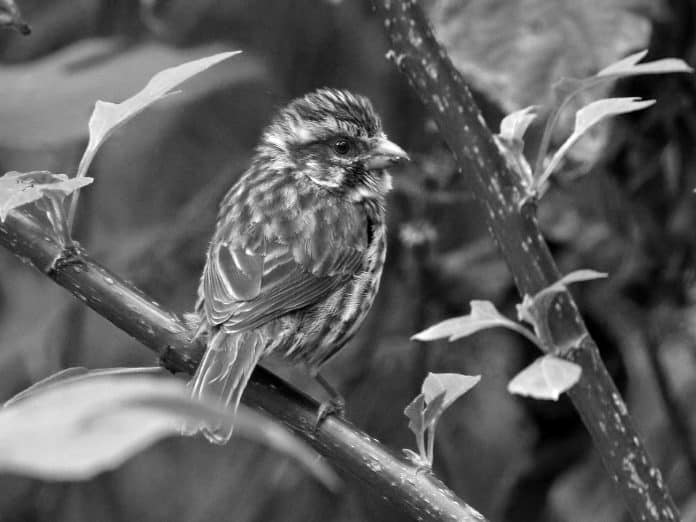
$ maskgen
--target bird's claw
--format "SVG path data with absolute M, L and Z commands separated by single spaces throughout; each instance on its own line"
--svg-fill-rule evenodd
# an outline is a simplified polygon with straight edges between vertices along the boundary
M 345 402 L 343 398 L 339 397 L 335 397 L 320 404 L 314 426 L 314 430 L 317 431 L 323 422 L 330 416 L 336 416 L 342 419 L 344 418 L 345 410 Z

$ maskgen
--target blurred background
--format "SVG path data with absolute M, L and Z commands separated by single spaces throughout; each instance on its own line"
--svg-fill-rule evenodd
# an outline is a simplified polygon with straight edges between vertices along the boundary
M 385 55 L 388 50 L 382 22 L 373 15 L 369 1 L 281 0 L 18 0 L 32 35 L 0 31 L 0 166 L 3 171 L 49 170 L 73 174 L 86 143 L 87 121 L 95 100 L 121 101 L 139 90 L 157 70 L 227 49 L 245 52 L 184 84 L 183 93 L 156 104 L 120 129 L 101 149 L 90 171 L 96 182 L 82 193 L 76 237 L 98 261 L 137 284 L 166 307 L 181 313 L 190 310 L 219 198 L 244 170 L 262 128 L 276 109 L 294 97 L 321 86 L 345 87 L 371 97 L 390 136 L 412 154 L 414 162 L 397 174 L 389 205 L 390 238 L 387 265 L 377 302 L 356 339 L 327 366 L 327 376 L 347 397 L 347 418 L 393 449 L 415 446 L 403 413 L 428 371 L 482 374 L 482 382 L 446 413 L 438 428 L 434 471 L 460 496 L 495 521 L 622 521 L 628 518 L 600 465 L 577 414 L 566 399 L 553 403 L 525 400 L 506 393 L 508 379 L 539 355 L 534 347 L 511 334 L 491 330 L 452 344 L 409 342 L 410 335 L 437 321 L 467 312 L 470 299 L 489 299 L 511 317 L 518 298 L 506 266 L 487 235 L 479 209 L 466 190 L 466 173 L 457 173 L 435 127 Z M 634 77 L 591 94 L 656 97 L 656 106 L 603 127 L 581 143 L 539 207 L 542 225 L 563 273 L 584 267 L 609 272 L 609 280 L 576 286 L 573 291 L 651 454 L 663 472 L 685 520 L 696 520 L 696 449 L 694 445 L 696 382 L 696 283 L 695 275 L 696 91 L 692 75 Z M 287 458 L 243 439 L 219 449 L 197 439 L 168 439 L 141 453 L 117 470 L 83 483 L 51 483 L 0 474 L 0 521 L 398 521 L 406 516 L 349 477 L 340 494 L 329 493 Z M 471 84 L 492 129 L 506 111 L 551 101 L 551 84 L 562 76 L 585 77 L 633 51 L 650 48 L 649 60 L 673 55 L 696 65 L 696 8 L 690 0 L 467 0 L 429 0 L 422 3 L 456 63 Z M 154 364 L 151 353 L 9 253 L 0 250 L 0 401 L 61 368 L 80 365 L 92 368 Z M 303 375 L 279 367 L 278 371 L 315 397 L 323 396 Z M 562 116 L 558 140 L 567 132 L 574 113 Z M 532 128 L 531 151 L 540 130 Z

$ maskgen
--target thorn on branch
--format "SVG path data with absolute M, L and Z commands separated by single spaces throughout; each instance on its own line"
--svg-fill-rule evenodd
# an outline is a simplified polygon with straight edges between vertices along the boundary
M 158 365 L 173 374 L 182 373 L 186 373 L 191 376 L 195 373 L 200 357 L 195 359 L 191 356 L 179 348 L 169 345 L 167 345 L 159 350 Z
M 519 202 L 519 210 L 522 215 L 526 217 L 537 216 L 537 210 L 538 198 L 533 194 L 525 193 Z
M 74 267 L 78 270 L 86 268 L 86 264 L 82 257 L 83 250 L 79 244 L 74 241 L 71 245 L 64 247 L 60 253 L 45 270 L 46 275 L 52 278 L 54 278 L 57 273 L 64 270 L 69 267 Z

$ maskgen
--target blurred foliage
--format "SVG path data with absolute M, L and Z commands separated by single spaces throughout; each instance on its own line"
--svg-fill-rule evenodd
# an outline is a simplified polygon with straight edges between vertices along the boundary
M 0 3 L 0 26 L 11 28 L 20 32 L 21 34 L 26 35 L 30 34 L 31 30 L 30 28 L 23 19 L 18 7 L 13 0 L 2 0 Z
M 425 0 L 426 5 L 437 35 L 447 47 L 454 62 L 474 87 L 484 92 L 508 113 L 530 105 L 541 105 L 542 109 L 551 107 L 554 100 L 553 84 L 563 77 L 584 78 L 633 51 L 647 47 L 651 32 L 650 15 L 656 16 L 662 9 L 662 0 L 594 0 L 579 2 L 571 0 L 524 0 L 513 2 L 502 0 L 476 0 L 465 2 L 454 0 Z M 606 84 L 578 96 L 560 115 L 557 139 L 562 140 L 571 132 L 575 111 L 593 99 L 607 96 L 612 84 Z M 584 163 L 593 163 L 601 153 L 609 136 L 606 124 L 587 135 L 571 153 L 575 159 Z
M 505 387 L 512 376 L 538 356 L 537 348 L 507 332 L 484 332 L 452 344 L 411 342 L 409 336 L 440 320 L 465 313 L 470 299 L 490 299 L 509 318 L 518 300 L 508 272 L 484 228 L 479 210 L 466 191 L 466 173 L 458 174 L 435 129 L 403 80 L 384 58 L 387 49 L 381 21 L 373 16 L 368 2 L 282 1 L 89 0 L 19 1 L 32 36 L 1 32 L 0 158 L 1 170 L 74 172 L 86 142 L 86 123 L 95 98 L 120 101 L 140 88 L 156 70 L 219 50 L 244 49 L 232 67 L 221 66 L 188 83 L 183 94 L 157 104 L 112 135 L 89 169 L 96 182 L 82 195 L 75 235 L 96 258 L 133 281 L 172 310 L 190 310 L 219 198 L 244 170 L 261 129 L 275 109 L 297 95 L 324 84 L 352 89 L 372 97 L 390 135 L 417 160 L 397 176 L 389 210 L 391 232 L 387 266 L 376 304 L 356 339 L 327 366 L 330 379 L 345 393 L 348 418 L 394 449 L 413 446 L 403 411 L 429 371 L 483 375 L 474 392 L 447 409 L 438 425 L 433 469 L 454 491 L 494 520 L 623 520 L 626 516 L 591 448 L 583 426 L 566 399 L 551 405 L 510 396 Z M 658 99 L 651 110 L 617 119 L 584 176 L 559 175 L 539 208 L 540 220 L 564 274 L 585 266 L 610 273 L 609 279 L 572 290 L 647 443 L 688 520 L 695 520 L 695 469 L 687 456 L 696 419 L 689 406 L 696 397 L 696 287 L 693 189 L 696 185 L 696 91 L 693 76 L 629 78 L 613 87 L 615 95 Z M 113 471 L 81 483 L 52 483 L 0 475 L 0 521 L 189 521 L 233 518 L 237 521 L 402 521 L 403 514 L 348 477 L 345 489 L 335 495 L 319 487 L 300 467 L 255 443 L 237 439 L 223 449 L 201 440 L 167 439 Z M 577 76 L 590 74 L 630 51 L 649 46 L 648 60 L 672 55 L 696 64 L 696 9 L 689 0 L 632 1 L 605 3 L 535 0 L 487 13 L 482 2 L 461 3 L 477 7 L 464 34 L 472 55 L 487 57 L 488 69 L 468 71 L 491 127 L 496 130 L 504 110 L 530 95 L 540 100 L 560 71 Z M 153 364 L 150 353 L 37 273 L 0 251 L 0 400 L 53 372 L 74 365 L 97 367 Z M 318 398 L 322 395 L 299 370 L 279 366 L 278 371 Z M 594 24 L 594 15 L 617 16 L 621 26 Z M 500 30 L 513 27 L 531 44 L 526 48 Z M 504 89 L 488 85 L 502 70 Z M 486 49 L 493 36 L 500 45 Z

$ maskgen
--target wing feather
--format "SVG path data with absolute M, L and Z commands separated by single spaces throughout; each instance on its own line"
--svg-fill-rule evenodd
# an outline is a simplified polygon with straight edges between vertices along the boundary
M 312 208 L 304 208 L 303 204 L 285 208 L 276 207 L 273 212 L 261 212 L 257 206 L 253 212 L 247 208 L 248 200 L 236 201 L 234 192 L 224 208 L 208 254 L 200 290 L 204 310 L 209 324 L 224 325 L 226 331 L 241 331 L 256 327 L 270 320 L 317 303 L 347 283 L 361 270 L 367 246 L 368 222 L 363 213 L 350 202 L 332 200 L 323 205 L 314 205 L 315 194 L 310 197 L 295 197 L 301 203 L 305 200 Z M 292 230 L 285 224 L 292 220 L 298 228 Z M 247 221 L 253 214 L 258 222 Z
M 324 266 L 319 275 L 311 272 L 311 267 L 304 266 L 296 260 L 296 255 L 290 246 L 275 242 L 268 246 L 264 254 L 251 255 L 242 251 L 241 247 L 231 250 L 229 246 L 221 244 L 210 251 L 203 278 L 205 313 L 212 324 L 225 324 L 226 331 L 241 331 L 254 328 L 273 319 L 316 303 L 348 282 L 361 268 L 363 257 L 362 249 L 350 248 L 336 254 L 328 269 Z

